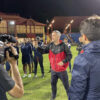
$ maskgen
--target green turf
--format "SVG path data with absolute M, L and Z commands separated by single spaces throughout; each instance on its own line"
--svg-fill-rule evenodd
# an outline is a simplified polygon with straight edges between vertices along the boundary
M 12 98 L 11 96 L 7 95 L 8 99 L 9 100 L 50 100 L 51 92 L 51 88 L 50 79 L 51 81 L 50 77 L 51 77 L 50 73 L 48 73 L 48 72 L 50 68 L 48 56 L 48 54 L 45 54 L 44 57 L 44 65 L 45 73 L 45 77 L 43 80 L 41 77 L 41 73 L 39 65 L 38 68 L 38 75 L 37 73 L 38 77 L 37 78 L 33 78 L 33 73 L 31 78 L 25 78 L 23 79 L 24 89 L 24 96 L 22 98 L 18 99 Z M 57 95 L 56 100 L 68 100 L 66 94 L 66 93 L 61 81 L 59 80 L 58 79 L 57 90 Z M 72 50 L 73 57 L 71 61 L 71 62 L 73 66 L 74 59 L 77 55 L 76 47 L 74 46 L 72 47 L 71 48 L 71 52 Z M 23 72 L 22 67 L 23 69 L 21 61 L 21 54 L 20 52 L 19 64 L 19 68 L 21 75 L 22 76 L 23 76 Z M 69 72 L 69 68 L 67 68 L 67 70 L 69 78 L 69 82 L 71 82 L 71 73 Z

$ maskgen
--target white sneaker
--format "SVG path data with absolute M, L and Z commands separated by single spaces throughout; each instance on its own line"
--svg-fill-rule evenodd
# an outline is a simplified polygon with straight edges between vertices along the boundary
M 30 79 L 31 75 L 31 74 L 29 74 L 28 76 Z
M 24 73 L 23 78 L 27 77 L 27 74 L 25 74 Z

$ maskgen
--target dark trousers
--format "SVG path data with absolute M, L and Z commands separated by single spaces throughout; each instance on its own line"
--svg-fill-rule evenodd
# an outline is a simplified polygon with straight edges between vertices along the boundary
M 57 85 L 58 77 L 62 82 L 66 91 L 66 93 L 68 93 L 69 85 L 68 78 L 67 71 L 60 72 L 56 72 L 52 70 L 51 71 L 51 80 L 52 94 L 52 95 L 53 100 L 56 96 L 57 89 Z
M 36 75 L 37 73 L 37 69 L 38 61 L 41 69 L 42 75 L 44 75 L 44 71 L 43 62 L 43 56 L 37 57 L 38 56 L 34 57 L 34 62 L 35 68 L 34 72 L 35 70 L 34 74 Z
M 69 62 L 69 67 L 71 73 L 71 62 Z

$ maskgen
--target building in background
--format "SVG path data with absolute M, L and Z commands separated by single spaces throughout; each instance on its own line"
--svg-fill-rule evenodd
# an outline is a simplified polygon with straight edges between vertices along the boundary
M 89 17 L 90 16 L 56 16 L 51 20 L 50 24 L 48 25 L 50 25 L 52 22 L 53 21 L 54 21 L 53 25 L 51 27 L 49 26 L 49 28 L 50 30 L 50 28 L 54 30 L 54 29 L 59 30 L 63 33 L 66 28 L 67 33 L 69 33 L 71 31 L 71 33 L 79 32 L 79 28 L 81 21 Z M 72 30 L 70 30 L 70 29 L 71 29 Z
M 68 38 L 70 41 L 70 42 L 74 43 L 78 43 L 79 42 L 78 38 L 80 37 L 79 27 L 81 22 L 82 21 L 90 16 L 55 16 L 51 21 L 49 24 L 47 30 L 48 28 L 49 36 L 50 34 L 53 30 L 58 30 L 62 32 L 62 34 L 66 34 Z
M 18 37 L 20 40 L 24 38 L 35 38 L 37 36 L 41 37 L 42 39 L 44 35 L 45 37 L 45 24 L 43 24 L 34 20 L 30 18 L 30 19 L 23 18 L 18 15 L 14 14 L 10 14 L 0 13 L 0 18 L 2 19 L 0 25 L 0 34 L 8 34 Z

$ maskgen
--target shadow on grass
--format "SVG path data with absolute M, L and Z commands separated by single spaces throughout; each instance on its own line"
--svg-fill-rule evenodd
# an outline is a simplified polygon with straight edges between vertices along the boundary
M 30 82 L 28 79 L 26 83 L 26 81 L 22 83 L 25 85 L 23 86 L 25 86 L 32 82 L 33 80 L 31 78 Z
M 33 93 L 24 93 L 24 97 L 25 96 L 32 94 Z
M 12 97 L 8 100 L 21 100 L 21 98 L 16 98 Z M 24 98 L 23 96 L 24 99 L 26 95 L 27 96 L 28 96 L 32 93 L 24 93 Z M 27 99 L 25 99 L 25 100 L 26 100 Z
M 50 84 L 50 79 L 46 79 L 48 80 L 44 80 L 40 82 L 35 85 L 34 85 L 31 87 L 26 90 L 35 90 L 39 89 L 44 86 L 46 86 Z
M 42 97 L 41 100 L 45 100 L 44 99 L 46 100 L 51 98 L 51 92 L 49 92 L 45 93 Z

